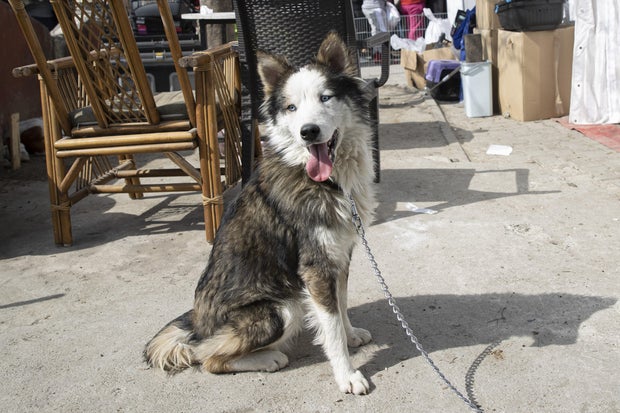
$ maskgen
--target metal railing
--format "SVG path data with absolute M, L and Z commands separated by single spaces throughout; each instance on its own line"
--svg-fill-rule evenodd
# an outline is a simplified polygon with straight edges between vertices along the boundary
M 371 29 L 368 20 L 364 17 L 356 17 L 354 20 L 357 39 L 361 40 L 371 36 Z M 365 67 L 379 65 L 380 61 L 379 56 L 372 50 L 363 50 L 359 52 L 360 66 Z M 407 38 L 409 30 L 408 23 L 408 16 L 402 15 L 399 23 L 394 29 L 390 30 L 390 34 L 395 34 L 402 38 Z M 425 32 L 428 25 L 429 21 L 423 14 L 415 15 L 422 23 L 417 30 L 414 38 L 424 37 Z M 400 50 L 395 50 L 391 49 L 391 64 L 400 64 Z M 447 14 L 441 13 L 435 13 L 436 18 L 447 18 Z

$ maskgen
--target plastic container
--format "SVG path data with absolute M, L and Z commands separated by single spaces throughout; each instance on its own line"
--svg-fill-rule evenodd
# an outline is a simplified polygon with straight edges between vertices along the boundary
M 492 87 L 491 62 L 478 62 L 472 63 L 462 62 L 460 71 L 463 90 L 463 95 L 465 112 L 468 117 L 484 117 L 493 115 Z
M 445 78 L 455 70 L 459 68 L 461 62 L 454 60 L 430 60 L 428 64 L 426 75 L 426 86 L 430 91 L 430 95 L 435 99 L 441 101 L 459 101 L 461 84 L 460 75 L 458 71 L 448 79 Z
M 557 28 L 562 22 L 564 15 L 564 0 L 502 0 L 496 4 L 495 10 L 502 28 L 506 30 L 519 31 L 536 31 L 551 30 Z

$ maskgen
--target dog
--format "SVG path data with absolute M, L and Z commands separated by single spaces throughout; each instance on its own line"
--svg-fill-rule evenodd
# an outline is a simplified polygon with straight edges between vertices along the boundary
M 351 365 L 347 346 L 357 347 L 372 341 L 368 330 L 353 327 L 347 314 L 347 286 L 350 260 L 357 238 L 349 195 L 355 200 L 358 212 L 363 222 L 371 222 L 376 204 L 373 183 L 373 166 L 371 145 L 372 127 L 363 85 L 346 46 L 336 33 L 329 33 L 321 44 L 315 62 L 296 69 L 283 57 L 263 52 L 257 54 L 259 73 L 266 94 L 260 110 L 265 119 L 266 142 L 263 156 L 250 180 L 227 208 L 212 247 L 208 263 L 197 285 L 193 309 L 167 324 L 146 346 L 144 354 L 148 365 L 174 373 L 197 364 L 204 370 L 214 373 L 253 371 L 274 372 L 288 365 L 287 351 L 302 328 L 309 326 L 316 331 L 315 344 L 321 344 L 329 360 L 339 389 L 344 393 L 365 394 L 369 391 L 368 380 Z

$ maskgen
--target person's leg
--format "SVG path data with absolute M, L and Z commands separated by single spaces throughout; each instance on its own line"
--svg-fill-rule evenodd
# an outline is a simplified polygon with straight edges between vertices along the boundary
M 419 4 L 403 5 L 401 3 L 400 8 L 401 14 L 407 17 L 407 24 L 408 28 L 407 37 L 410 39 L 415 40 L 420 37 L 425 36 L 421 29 L 423 25 L 423 17 L 421 14 L 423 13 L 424 3 L 417 3 Z
M 423 14 L 424 3 L 418 3 L 409 6 L 410 8 L 409 20 L 410 28 L 408 38 L 414 40 L 420 37 L 424 37 L 423 27 L 423 23 L 424 19 Z

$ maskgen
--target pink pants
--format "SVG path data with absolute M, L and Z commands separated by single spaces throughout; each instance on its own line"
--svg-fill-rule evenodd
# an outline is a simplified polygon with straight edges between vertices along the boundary
M 408 23 L 408 38 L 414 40 L 420 37 L 424 37 L 423 26 L 424 17 L 422 13 L 425 6 L 424 2 L 410 5 L 400 5 L 400 10 L 402 15 L 406 15 Z

